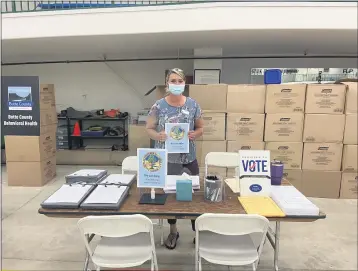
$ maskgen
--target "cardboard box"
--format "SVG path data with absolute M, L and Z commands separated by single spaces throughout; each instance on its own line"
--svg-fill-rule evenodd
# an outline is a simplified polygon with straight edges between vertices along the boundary
M 265 150 L 270 150 L 270 156 L 271 160 L 278 160 L 284 163 L 284 169 L 301 169 L 302 161 L 303 147 L 303 143 L 297 142 L 267 142 L 265 146 Z
M 310 84 L 307 87 L 306 96 L 305 113 L 321 114 L 343 114 L 345 105 L 346 86 L 342 84 Z
M 225 178 L 226 176 L 227 168 L 217 167 L 212 166 L 208 167 L 208 174 L 210 175 L 214 175 L 219 176 Z M 205 174 L 205 166 L 203 167 L 199 167 L 199 174 L 201 181 L 204 178 Z
M 270 142 L 302 142 L 303 127 L 304 119 L 304 113 L 281 113 L 277 114 L 266 114 L 265 135 L 265 140 L 263 141 Z
M 345 122 L 345 115 L 323 114 L 306 114 L 305 117 L 304 127 L 303 140 L 305 142 L 342 142 L 343 138 Z
M 341 168 L 342 152 L 343 148 L 343 144 L 337 143 L 304 143 L 303 160 L 302 165 L 302 169 L 307 170 L 335 171 L 339 171 Z
M 204 130 L 203 135 L 200 137 L 196 139 L 198 140 L 225 140 L 225 124 L 226 114 L 224 113 L 219 113 L 207 112 L 203 111 Z
M 189 96 L 198 102 L 202 110 L 207 110 L 219 112 L 226 112 L 227 94 L 228 86 L 224 84 L 215 84 L 211 85 L 189 85 Z
M 227 112 L 234 113 L 264 113 L 265 103 L 265 99 L 266 85 L 247 85 L 242 84 L 242 85 L 228 85 L 227 104 Z
M 227 118 L 226 136 L 227 140 L 250 141 L 263 141 L 264 128 L 264 124 L 265 114 L 235 113 L 228 113 Z
M 240 150 L 264 150 L 265 146 L 265 143 L 262 141 L 258 142 L 248 141 L 227 141 L 227 152 L 237 152 Z
M 353 171 L 358 172 L 358 145 L 344 145 L 342 163 L 342 171 L 347 171 L 351 172 Z
M 307 197 L 327 198 L 331 198 L 335 199 L 339 197 L 341 178 L 341 171 L 321 171 L 307 170 L 303 170 L 302 177 L 302 193 Z
M 53 108 L 45 110 L 40 110 L 40 125 L 42 126 L 54 124 L 58 123 L 56 108 L 54 106 Z
M 55 108 L 56 104 L 55 103 L 55 89 L 53 84 L 42 84 L 40 85 L 39 98 L 40 110 L 46 110 L 50 109 Z
M 346 144 L 358 144 L 358 114 L 347 114 L 346 116 L 345 123 L 344 138 L 343 143 Z M 330 126 L 333 127 L 335 126 Z
M 11 186 L 39 187 L 44 185 L 51 180 L 56 176 L 56 156 L 54 156 L 49 158 L 42 161 L 36 162 L 7 162 L 6 168 L 7 166 L 8 185 Z
M 358 195 L 358 173 L 356 172 L 351 173 L 343 172 L 341 182 L 340 194 L 340 198 L 347 199 L 357 199 Z
M 210 152 L 226 152 L 226 141 L 196 141 L 196 154 L 197 160 L 200 166 L 204 166 L 205 164 L 205 159 L 206 155 Z
M 280 84 L 276 85 L 267 85 L 266 91 L 266 95 L 265 112 L 268 113 L 303 113 L 304 111 L 306 91 L 306 84 Z
M 7 162 L 38 162 L 53 156 L 56 154 L 56 138 L 55 129 L 52 132 L 38 136 L 5 136 L 6 156 Z
M 302 189 L 302 170 L 293 169 L 295 170 L 288 169 L 284 169 L 284 173 L 283 177 L 291 183 L 297 190 L 301 191 Z
M 145 125 L 137 125 L 131 124 L 130 126 L 129 124 L 128 142 L 128 146 L 130 155 L 137 156 L 137 148 L 150 148 L 150 139 L 148 134 L 147 133 Z
M 345 113 L 350 113 L 357 114 L 358 112 L 358 82 L 342 82 L 342 84 L 347 85 L 346 104 Z

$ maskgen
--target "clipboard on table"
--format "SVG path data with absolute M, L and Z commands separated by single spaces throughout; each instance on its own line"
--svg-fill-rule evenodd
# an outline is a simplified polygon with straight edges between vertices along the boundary
M 79 208 L 80 204 L 88 197 L 95 188 L 95 185 L 83 184 L 64 184 L 49 197 L 41 203 L 41 208 L 54 209 L 75 209 Z
M 80 206 L 80 208 L 86 209 L 101 210 L 117 210 L 125 200 L 129 193 L 130 186 L 124 186 L 116 184 L 109 184 L 103 183 L 105 184 L 98 184 L 91 194 L 84 200 Z
M 107 174 L 107 170 L 91 169 L 82 169 L 70 174 L 65 176 L 66 182 L 67 183 L 77 183 L 81 182 L 88 183 L 92 183 L 94 184 L 98 182 L 104 178 Z
M 102 179 L 99 183 L 100 184 L 117 184 L 123 186 L 131 186 L 136 179 L 136 175 L 134 174 L 110 174 Z

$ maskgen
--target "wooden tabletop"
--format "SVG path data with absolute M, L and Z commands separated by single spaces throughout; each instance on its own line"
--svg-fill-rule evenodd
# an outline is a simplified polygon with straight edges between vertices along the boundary
M 202 190 L 198 191 L 193 194 L 193 200 L 189 202 L 176 201 L 176 194 L 169 194 L 164 205 L 160 205 L 138 204 L 143 190 L 137 189 L 136 184 L 133 184 L 126 199 L 118 210 L 96 210 L 74 209 L 50 209 L 40 208 L 39 213 L 50 217 L 79 218 L 91 215 L 117 215 L 142 214 L 155 219 L 193 219 L 205 213 L 247 214 L 238 200 L 238 194 L 234 194 L 228 186 L 226 186 L 226 194 L 225 199 L 221 202 L 209 202 L 204 200 L 204 194 Z M 321 212 L 318 216 L 297 216 L 275 217 L 268 217 L 268 219 L 274 221 L 311 222 L 319 219 L 323 219 L 327 216 Z M 287 182 L 284 182 L 283 185 L 291 185 Z M 157 193 L 163 193 L 162 191 Z

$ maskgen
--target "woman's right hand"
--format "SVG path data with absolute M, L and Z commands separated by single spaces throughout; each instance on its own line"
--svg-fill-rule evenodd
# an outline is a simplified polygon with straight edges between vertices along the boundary
M 167 137 L 166 133 L 164 132 L 166 131 L 162 131 L 158 133 L 158 136 L 157 140 L 160 141 L 166 141 Z

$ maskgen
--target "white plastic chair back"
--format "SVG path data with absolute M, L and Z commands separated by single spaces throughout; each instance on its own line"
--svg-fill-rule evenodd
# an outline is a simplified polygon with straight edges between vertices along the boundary
M 123 174 L 129 171 L 130 172 L 137 173 L 138 171 L 138 160 L 137 156 L 129 156 L 125 158 L 122 163 L 122 174 Z
M 220 235 L 233 236 L 249 236 L 255 246 L 255 250 L 257 250 L 258 258 L 256 262 L 252 262 L 253 270 L 256 270 L 262 251 L 269 226 L 269 222 L 267 218 L 259 215 L 243 214 L 204 214 L 197 218 L 195 223 L 196 227 L 196 250 L 195 254 L 196 270 L 201 270 L 201 259 L 199 247 L 201 241 L 200 236 L 200 231 L 212 232 Z M 226 256 L 221 259 L 226 265 L 230 265 L 229 257 Z M 233 261 L 238 260 L 235 257 Z M 212 244 L 214 248 L 216 244 Z M 249 261 L 251 260 L 247 259 L 245 260 Z
M 78 226 L 83 235 L 89 234 L 93 234 L 105 237 L 109 237 L 114 238 L 124 237 L 132 235 L 139 233 L 144 232 L 150 233 L 153 228 L 152 223 L 150 219 L 142 215 L 136 215 L 110 216 L 88 216 L 79 220 L 78 222 Z
M 205 160 L 205 176 L 207 176 L 208 172 L 208 166 L 224 167 L 229 168 L 235 168 L 239 167 L 239 154 L 235 152 L 210 152 L 206 155 Z
M 204 214 L 196 219 L 196 229 L 199 231 L 210 231 L 218 234 L 227 235 L 245 235 L 255 233 L 266 233 L 268 229 L 269 225 L 268 219 L 264 217 L 259 215 L 249 214 Z
M 153 254 L 152 263 L 152 270 L 154 266 L 157 271 L 157 265 L 155 253 L 155 247 L 153 229 L 153 225 L 150 219 L 143 215 L 137 214 L 135 215 L 107 216 L 90 216 L 80 219 L 77 224 L 82 236 L 88 253 L 94 263 L 98 266 L 104 266 L 103 262 L 109 267 L 105 262 L 93 261 L 93 252 L 89 244 L 88 236 L 91 236 L 92 234 L 97 235 L 102 237 L 113 238 L 129 237 L 141 233 L 146 233 L 150 236 L 151 248 Z M 118 267 L 122 264 L 117 262 L 115 267 Z M 134 255 L 132 261 L 135 257 Z M 99 270 L 99 267 L 96 269 Z

